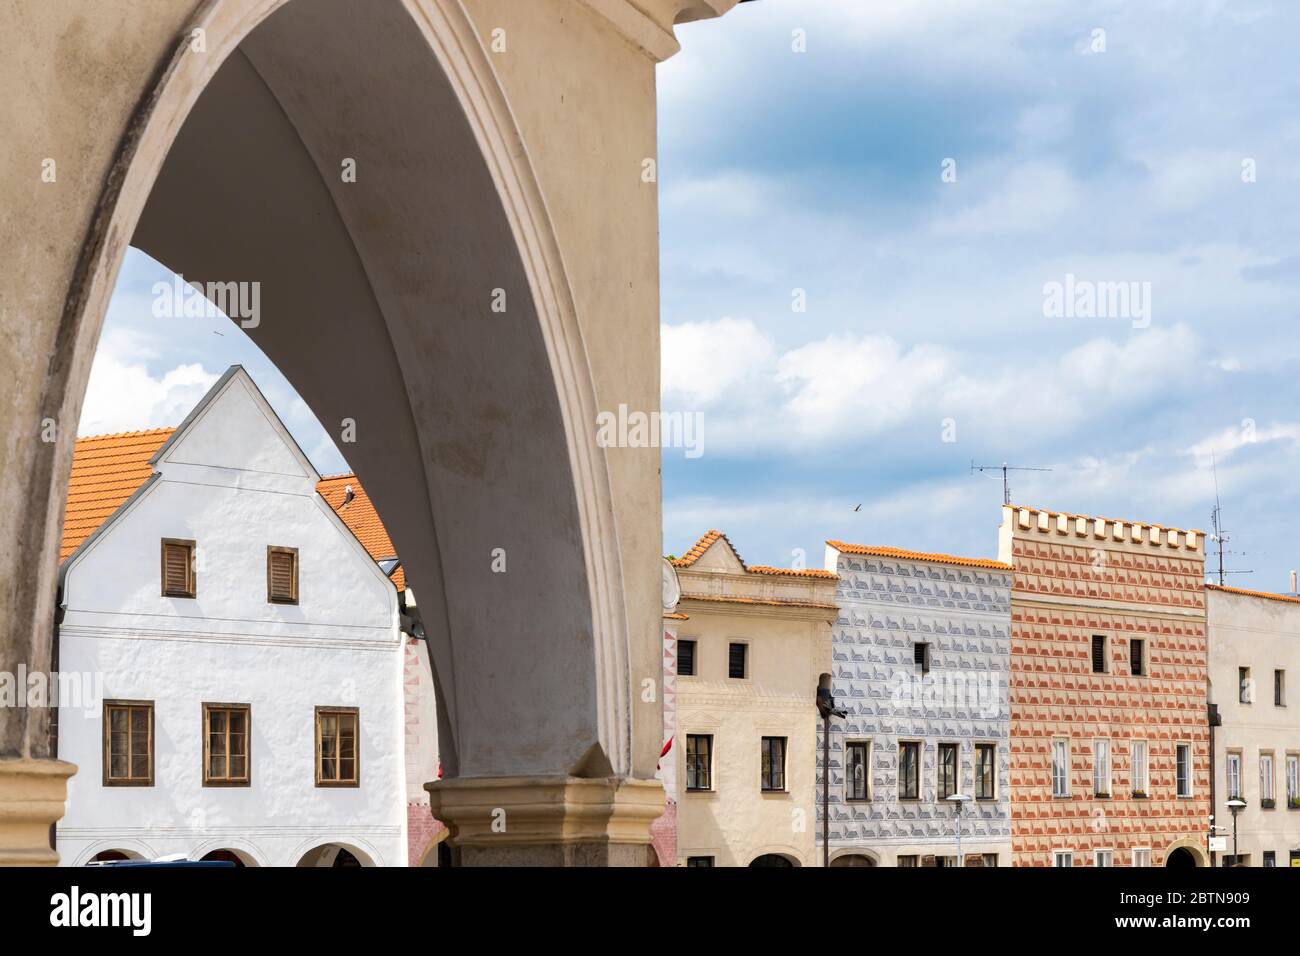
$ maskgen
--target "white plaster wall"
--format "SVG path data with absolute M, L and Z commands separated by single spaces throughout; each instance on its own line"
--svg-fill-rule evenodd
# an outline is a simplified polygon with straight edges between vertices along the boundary
M 220 392 L 161 456 L 158 476 L 68 562 L 64 593 L 67 609 L 61 631 L 60 671 L 103 674 L 103 697 L 155 701 L 155 786 L 102 787 L 102 707 L 60 707 L 60 756 L 81 768 L 70 784 L 67 812 L 57 831 L 61 860 L 74 865 L 104 848 L 127 848 L 146 855 L 181 852 L 196 856 L 215 848 L 239 849 L 260 865 L 294 865 L 305 852 L 322 843 L 342 842 L 382 865 L 405 864 L 405 772 L 403 756 L 402 661 L 396 590 L 314 490 L 317 477 L 241 371 L 214 388 Z M 202 702 L 230 702 L 251 704 L 251 786 L 202 787 Z M 314 782 L 314 707 L 330 705 L 356 706 L 360 713 L 360 788 L 317 788 Z M 160 540 L 166 536 L 198 542 L 197 599 L 160 597 Z M 273 605 L 266 601 L 266 546 L 298 547 L 300 564 L 299 605 Z
M 1228 853 L 1233 852 L 1232 815 L 1227 806 L 1227 753 L 1234 750 L 1242 753 L 1242 795 L 1247 806 L 1239 811 L 1236 828 L 1239 851 L 1253 867 L 1262 866 L 1264 851 L 1275 852 L 1277 867 L 1290 866 L 1290 853 L 1300 851 L 1300 809 L 1287 808 L 1286 756 L 1300 753 L 1300 630 L 1300 604 L 1212 590 L 1206 590 L 1211 690 L 1210 700 L 1218 705 L 1222 723 L 1215 731 L 1215 822 L 1226 828 Z M 1261 809 L 1260 752 L 1273 753 L 1275 809 Z M 1238 691 L 1238 667 L 1249 667 L 1256 686 L 1253 703 L 1241 703 Z M 1274 669 L 1286 670 L 1285 705 L 1274 705 Z

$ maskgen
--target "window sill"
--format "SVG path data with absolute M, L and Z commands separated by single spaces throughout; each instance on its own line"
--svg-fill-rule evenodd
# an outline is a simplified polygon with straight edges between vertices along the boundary
M 791 795 L 788 790 L 772 790 L 764 789 L 760 791 L 760 795 L 765 798 L 787 798 Z
M 1271 799 L 1261 799 L 1259 805 L 1262 810 L 1271 810 L 1276 809 L 1276 801 Z
M 685 793 L 687 797 L 694 797 L 698 798 L 703 797 L 716 797 L 718 791 L 711 789 L 686 789 Z

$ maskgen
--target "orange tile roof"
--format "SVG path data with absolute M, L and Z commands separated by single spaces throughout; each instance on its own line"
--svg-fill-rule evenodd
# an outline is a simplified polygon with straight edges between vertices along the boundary
M 1014 571 L 1011 565 L 988 559 L 961 557 L 947 554 L 920 552 L 885 546 L 874 546 L 851 544 L 836 540 L 827 540 L 827 544 L 841 552 L 850 554 L 882 556 L 969 567 L 977 567 L 1003 571 Z
M 59 560 L 64 561 L 149 478 L 153 471 L 149 461 L 173 432 L 173 427 L 80 438 L 76 439 Z M 395 550 L 368 496 L 353 474 L 321 479 L 316 488 L 376 561 L 397 556 Z M 400 565 L 390 576 L 399 590 L 405 589 L 404 570 Z M 350 483 L 355 497 L 343 507 L 344 490 Z
M 1300 603 L 1300 596 L 1257 591 L 1211 584 L 1206 584 L 1207 589 L 1244 596 L 1287 602 Z
M 671 563 L 677 567 L 690 567 L 720 538 L 725 539 L 744 567 L 744 562 L 739 553 L 727 538 L 725 534 L 717 530 L 709 530 L 680 558 L 671 559 Z
M 133 494 L 153 472 L 149 460 L 173 432 L 172 427 L 145 431 L 129 432 L 76 439 L 59 559 L 63 561 Z
M 752 573 L 771 575 L 782 575 L 831 579 L 837 580 L 839 576 L 834 572 L 821 569 L 791 569 L 768 566 L 749 566 L 748 571 Z
M 746 572 L 768 575 L 783 575 L 835 579 L 839 576 L 833 572 L 817 569 L 790 569 L 771 566 L 747 566 L 736 548 L 725 534 L 717 530 L 709 530 L 680 558 L 670 559 L 670 563 L 679 568 L 689 568 L 715 543 L 720 539 L 725 540 Z
M 379 561 L 396 557 L 397 553 L 385 528 L 382 523 L 372 502 L 354 474 L 346 474 L 322 479 L 316 489 L 355 535 L 374 560 Z M 405 588 L 404 569 L 400 564 L 390 576 L 400 592 Z M 344 505 L 346 487 L 351 485 L 355 496 Z

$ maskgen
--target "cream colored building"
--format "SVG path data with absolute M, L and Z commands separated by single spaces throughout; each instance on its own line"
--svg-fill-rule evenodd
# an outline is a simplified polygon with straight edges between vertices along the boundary
M 816 844 L 816 691 L 820 674 L 830 672 L 831 625 L 837 617 L 834 572 L 746 566 L 724 534 L 710 530 L 684 557 L 674 560 L 682 593 L 676 610 L 687 618 L 676 622 L 676 734 L 671 751 L 677 783 L 677 864 L 711 866 L 819 866 Z
M 1214 728 L 1214 810 L 1220 835 L 1226 836 L 1227 852 L 1218 854 L 1218 865 L 1226 865 L 1234 851 L 1232 814 L 1226 802 L 1236 796 L 1245 802 L 1237 817 L 1237 852 L 1247 866 L 1300 866 L 1300 699 L 1291 684 L 1300 679 L 1300 600 L 1293 596 L 1208 585 L 1207 591 L 1210 691 L 1210 703 L 1217 706 L 1221 724 Z

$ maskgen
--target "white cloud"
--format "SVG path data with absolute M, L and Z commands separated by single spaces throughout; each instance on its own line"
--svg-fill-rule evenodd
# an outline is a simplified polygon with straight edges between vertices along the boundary
M 775 349 L 772 340 L 750 320 L 725 317 L 717 320 L 662 326 L 661 386 L 663 394 L 674 402 L 688 404 L 711 403 L 735 393 L 752 377 L 761 373 L 772 362 Z
M 195 363 L 181 364 L 156 376 L 150 374 L 142 360 L 123 354 L 124 347 L 131 342 L 130 336 L 107 335 L 101 343 L 92 367 L 78 430 L 79 435 L 101 434 L 178 425 L 220 376 Z

